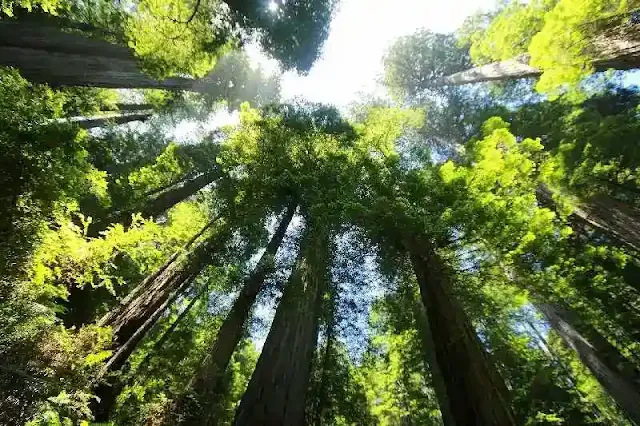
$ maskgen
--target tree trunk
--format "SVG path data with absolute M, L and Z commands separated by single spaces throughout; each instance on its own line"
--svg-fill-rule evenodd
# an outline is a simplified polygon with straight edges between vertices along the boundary
M 226 242 L 226 229 L 216 232 L 206 240 L 198 244 L 181 259 L 179 253 L 175 254 L 156 271 L 148 277 L 121 301 L 120 305 L 104 316 L 98 322 L 99 326 L 111 326 L 116 347 L 119 347 L 127 342 L 134 334 L 166 301 L 171 299 L 193 275 L 197 275 L 202 269 L 213 261 L 212 254 Z M 208 226 L 190 241 L 191 244 Z
M 634 207 L 623 202 L 612 198 L 606 195 L 597 195 L 583 202 L 575 210 L 573 214 L 580 218 L 594 228 L 604 233 L 615 241 L 635 251 L 640 251 L 640 211 Z
M 630 377 L 622 374 L 610 366 L 611 359 L 605 354 L 600 353 L 597 346 L 583 337 L 566 318 L 566 312 L 548 304 L 541 303 L 536 305 L 537 309 L 544 314 L 552 327 L 569 347 L 574 350 L 584 365 L 588 368 L 621 408 L 634 423 L 640 424 L 640 394 L 636 383 L 631 382 Z
M 116 115 L 101 117 L 93 117 L 83 118 L 76 120 L 68 120 L 68 122 L 75 124 L 84 129 L 88 129 L 100 127 L 105 127 L 110 124 L 117 125 L 124 124 L 129 122 L 140 121 L 144 122 L 152 116 L 152 113 L 139 113 L 135 114 Z
M 634 69 L 640 67 L 640 41 L 636 35 L 638 30 L 638 24 L 632 22 L 632 18 L 628 16 L 626 21 L 620 21 L 616 26 L 604 29 L 600 29 L 598 34 L 592 39 L 589 48 L 591 57 L 597 58 L 590 63 L 596 71 L 605 71 L 609 69 L 624 70 Z M 503 81 L 540 76 L 543 71 L 529 65 L 529 54 L 524 54 L 512 59 L 490 63 L 486 65 L 476 67 L 434 80 L 431 86 L 436 87 L 448 85 L 460 85 L 491 81 Z
M 221 249 L 227 239 L 227 229 L 215 233 L 210 237 L 199 244 L 181 259 L 175 254 L 157 271 L 145 280 L 124 299 L 120 305 L 102 318 L 97 324 L 102 327 L 110 326 L 113 334 L 112 354 L 97 376 L 95 381 L 107 379 L 100 383 L 95 392 L 100 399 L 95 410 L 96 420 L 105 422 L 120 388 L 119 382 L 107 375 L 122 368 L 139 343 L 171 304 L 188 289 L 191 282 L 206 266 L 214 262 L 213 253 Z
M 447 401 L 441 401 L 441 405 L 449 403 L 449 410 L 457 425 L 515 425 L 514 415 L 508 401 L 506 386 L 485 353 L 476 334 L 464 312 L 453 296 L 449 276 L 444 264 L 431 247 L 418 253 L 414 244 L 407 244 L 420 289 L 422 302 L 425 306 L 435 352 L 435 357 L 446 386 Z
M 245 281 L 244 285 L 234 304 L 220 328 L 210 352 L 204 360 L 198 372 L 189 385 L 189 390 L 176 404 L 174 412 L 179 419 L 173 423 L 195 424 L 202 425 L 215 425 L 215 408 L 222 394 L 222 385 L 223 377 L 231 358 L 242 336 L 246 320 L 254 303 L 264 284 L 264 280 L 268 274 L 272 273 L 275 267 L 275 256 L 280 246 L 297 207 L 296 202 L 291 202 L 286 211 L 260 260 L 251 274 Z M 196 404 L 190 404 L 192 398 L 196 399 Z
M 436 352 L 427 314 L 423 303 L 417 300 L 414 302 L 414 317 L 420 340 L 423 354 L 425 357 L 425 367 L 429 369 L 431 373 L 432 382 L 437 398 L 439 402 L 442 419 L 444 426 L 456 426 L 455 419 L 451 412 L 451 407 L 448 400 L 446 385 L 440 369 L 438 365 Z
M 125 227 L 131 225 L 132 214 L 139 213 L 146 218 L 158 216 L 180 202 L 185 200 L 193 195 L 206 186 L 210 184 L 219 177 L 219 172 L 215 170 L 200 175 L 185 182 L 180 186 L 168 190 L 161 193 L 144 204 L 134 208 L 121 211 L 115 211 L 106 215 L 106 219 L 99 219 L 89 225 L 87 235 L 94 238 L 99 236 L 100 232 L 106 230 L 108 226 L 114 223 L 122 223 Z
M 153 350 L 149 351 L 145 357 L 136 368 L 136 372 L 141 371 L 147 366 L 151 359 L 170 337 L 193 307 L 204 293 L 208 292 L 208 285 L 201 292 L 193 297 L 193 298 L 174 321 L 171 325 L 153 345 Z
M 640 252 L 640 211 L 633 206 L 605 195 L 599 195 L 581 202 L 571 215 L 572 227 L 579 234 L 585 234 L 585 226 L 589 227 L 604 234 L 615 244 Z M 553 209 L 554 204 L 551 191 L 540 184 L 536 190 L 537 201 L 542 205 Z
M 304 424 L 305 403 L 310 375 L 313 355 L 316 343 L 319 317 L 328 277 L 328 253 L 331 235 L 326 230 L 317 228 L 310 224 L 303 241 L 296 265 L 285 289 L 268 336 L 254 372 L 237 410 L 234 425 L 239 426 L 270 425 L 276 426 L 283 425 L 298 426 Z
M 330 302 L 331 304 L 327 322 L 327 326 L 326 341 L 324 351 L 322 358 L 321 374 L 318 392 L 318 398 L 315 416 L 315 426 L 322 426 L 327 409 L 329 404 L 327 392 L 328 392 L 327 385 L 329 378 L 329 371 L 331 367 L 333 352 L 333 346 L 335 338 L 336 327 L 335 306 L 335 294 L 333 294 Z
M 139 68 L 137 59 L 129 48 L 97 39 L 87 37 L 77 33 L 67 33 L 54 26 L 19 20 L 10 20 L 2 19 L 0 23 L 0 65 L 17 67 L 25 78 L 38 83 L 46 83 L 52 86 L 83 86 L 113 88 L 153 88 L 171 90 L 194 90 L 196 80 L 184 78 L 168 78 L 160 82 L 143 74 Z

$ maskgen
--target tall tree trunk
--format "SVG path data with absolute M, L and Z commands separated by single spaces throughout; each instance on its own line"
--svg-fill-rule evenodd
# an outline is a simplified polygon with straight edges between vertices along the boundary
M 311 365 L 317 337 L 318 323 L 323 297 L 327 287 L 330 234 L 326 229 L 316 228 L 312 222 L 306 232 L 297 261 L 281 300 L 268 336 L 254 372 L 237 410 L 234 425 L 239 426 L 268 425 L 298 426 L 304 424 L 305 404 L 311 369 Z
M 632 382 L 629 378 L 610 366 L 611 359 L 607 359 L 607 355 L 600 353 L 597 346 L 585 338 L 566 318 L 567 312 L 545 303 L 540 303 L 535 306 L 547 319 L 552 327 L 569 347 L 574 350 L 584 365 L 588 368 L 621 408 L 634 423 L 640 424 L 640 394 L 636 383 Z
M 23 76 L 32 81 L 40 83 L 46 83 L 52 86 L 83 86 L 113 88 L 152 88 L 172 90 L 194 90 L 194 80 L 185 78 L 168 78 L 160 82 L 143 74 L 139 68 L 138 61 L 131 50 L 127 46 L 112 44 L 105 41 L 87 37 L 77 33 L 66 33 L 58 27 L 21 20 L 4 20 L 0 20 L 0 65 L 17 67 Z
M 296 202 L 291 202 L 284 214 L 276 230 L 254 270 L 246 280 L 243 287 L 234 304 L 220 328 L 210 351 L 195 376 L 190 383 L 187 393 L 175 405 L 174 414 L 180 419 L 167 419 L 175 423 L 206 425 L 215 425 L 215 408 L 218 403 L 222 393 L 223 377 L 232 356 L 243 334 L 244 326 L 253 305 L 264 284 L 266 276 L 274 271 L 275 263 L 275 256 L 280 246 L 297 207 Z M 190 404 L 193 397 L 195 404 Z
M 640 252 L 640 211 L 633 206 L 606 195 L 597 195 L 588 200 L 583 200 L 571 215 L 572 227 L 579 234 L 586 233 L 584 227 L 590 227 L 604 234 L 615 244 Z M 552 209 L 554 205 L 551 192 L 548 188 L 541 185 L 535 190 L 539 203 Z
M 544 71 L 529 65 L 529 55 L 525 54 L 511 59 L 491 63 L 462 71 L 436 79 L 431 84 L 432 88 L 449 85 L 461 85 L 492 81 L 504 81 L 520 79 L 530 77 L 539 77 Z M 602 34 L 593 38 L 591 47 L 596 57 L 591 63 L 595 71 L 605 71 L 609 69 L 624 70 L 634 69 L 640 67 L 640 44 L 636 37 L 621 39 L 611 35 L 607 36 Z
M 451 406 L 448 399 L 446 384 L 443 376 L 437 361 L 437 356 L 427 314 L 424 305 L 421 301 L 416 300 L 414 304 L 414 317 L 419 335 L 423 354 L 425 357 L 425 367 L 430 369 L 432 382 L 439 403 L 443 424 L 445 426 L 456 426 L 455 419 L 451 411 Z
M 215 262 L 214 253 L 221 250 L 227 239 L 227 228 L 215 232 L 211 237 L 200 243 L 182 258 L 176 254 L 153 274 L 145 280 L 124 299 L 120 305 L 102 318 L 97 324 L 102 327 L 110 326 L 113 334 L 112 354 L 96 378 L 96 381 L 104 379 L 96 389 L 96 394 L 100 399 L 95 410 L 96 420 L 105 422 L 120 388 L 120 383 L 107 375 L 122 368 L 139 343 L 171 304 L 188 289 L 192 281 L 206 266 Z
M 152 115 L 152 113 L 138 113 L 134 114 L 115 115 L 102 117 L 89 117 L 76 120 L 69 120 L 69 122 L 73 123 L 84 129 L 88 129 L 100 127 L 104 127 L 110 124 L 117 125 L 123 124 L 136 121 L 141 121 L 143 122 L 149 119 Z
M 335 292 L 331 292 L 333 293 L 330 301 L 331 305 L 328 314 L 326 339 L 324 351 L 322 358 L 321 374 L 318 391 L 318 398 L 314 422 L 316 426 L 322 426 L 329 403 L 328 392 L 329 371 L 330 371 L 333 354 L 333 345 L 334 345 L 337 321 L 335 308 Z
M 139 212 L 145 218 L 158 216 L 180 202 L 185 200 L 216 180 L 219 176 L 219 171 L 214 170 L 202 174 L 186 181 L 181 185 L 165 191 L 148 200 L 142 205 L 121 211 L 114 211 L 109 214 L 103 219 L 99 219 L 89 225 L 87 235 L 91 237 L 98 237 L 100 232 L 106 230 L 108 226 L 114 223 L 121 223 L 126 226 L 131 225 L 132 215 Z
M 407 247 L 410 251 L 412 264 L 419 284 L 422 301 L 425 307 L 435 350 L 435 357 L 446 386 L 447 401 L 441 401 L 441 405 L 449 403 L 449 410 L 457 425 L 515 425 L 514 416 L 507 397 L 507 390 L 503 380 L 486 355 L 469 320 L 453 295 L 448 271 L 440 258 L 431 247 L 418 249 L 416 244 L 408 242 Z
M 221 250 L 227 239 L 228 229 L 213 231 L 213 235 L 198 244 L 186 254 L 182 256 L 177 252 L 156 271 L 148 277 L 123 299 L 119 305 L 101 318 L 98 322 L 99 326 L 111 326 L 113 337 L 116 347 L 124 345 L 144 323 L 148 319 L 168 300 L 172 298 L 178 290 L 206 266 L 214 261 L 213 253 Z M 197 235 L 192 238 L 188 245 L 192 243 L 207 229 L 209 225 Z
M 205 286 L 188 304 L 170 326 L 154 344 L 152 350 L 148 352 L 145 357 L 136 368 L 136 372 L 143 371 L 157 352 L 171 336 L 198 301 L 203 294 L 208 292 L 208 286 Z
M 588 200 L 583 201 L 574 211 L 573 214 L 594 228 L 602 232 L 613 240 L 635 251 L 640 252 L 640 211 L 635 207 L 606 195 L 603 194 L 592 197 Z

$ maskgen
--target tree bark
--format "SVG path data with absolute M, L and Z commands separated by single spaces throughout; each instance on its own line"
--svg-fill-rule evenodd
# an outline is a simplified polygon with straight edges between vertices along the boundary
M 299 256 L 281 300 L 268 336 L 254 372 L 244 395 L 237 410 L 234 425 L 239 426 L 268 425 L 298 426 L 304 424 L 305 403 L 313 355 L 316 343 L 319 317 L 324 294 L 327 287 L 328 271 L 328 255 L 330 236 L 326 229 L 316 228 L 311 223 L 302 243 Z
M 446 388 L 447 400 L 441 401 L 441 405 L 448 404 L 451 413 L 456 425 L 504 425 L 515 426 L 515 419 L 507 397 L 507 390 L 503 380 L 486 355 L 468 318 L 451 293 L 452 292 L 449 275 L 442 261 L 431 247 L 418 249 L 416 244 L 408 242 L 407 246 L 420 288 L 421 299 L 425 307 L 435 351 L 435 360 L 443 377 Z
M 173 333 L 195 305 L 202 295 L 209 290 L 206 286 L 200 293 L 193 297 L 193 298 L 174 321 L 171 325 L 153 345 L 153 350 L 149 351 L 149 352 L 136 368 L 136 372 L 141 371 L 146 367 L 155 353 L 160 349 Z
M 219 330 L 210 352 L 204 360 L 196 375 L 189 384 L 187 392 L 176 404 L 174 413 L 178 419 L 175 423 L 206 425 L 215 425 L 215 408 L 222 394 L 223 377 L 232 355 L 241 339 L 246 321 L 253 305 L 264 284 L 265 278 L 275 269 L 275 256 L 280 246 L 297 207 L 296 202 L 291 202 L 284 214 L 276 230 L 254 270 L 246 280 L 241 291 Z M 192 398 L 196 399 L 196 404 L 190 404 Z
M 144 323 L 168 300 L 172 298 L 193 275 L 197 275 L 203 268 L 213 261 L 212 254 L 225 243 L 227 230 L 225 229 L 212 233 L 214 234 L 206 240 L 199 243 L 185 255 L 181 258 L 180 254 L 176 253 L 156 271 L 148 277 L 123 299 L 120 305 L 105 315 L 98 321 L 98 325 L 104 327 L 109 325 L 112 329 L 113 337 L 116 347 L 125 344 Z M 192 244 L 209 226 L 208 224 L 203 230 L 190 241 L 188 245 Z
M 442 419 L 444 426 L 456 426 L 455 419 L 451 412 L 451 407 L 448 399 L 446 385 L 440 369 L 438 365 L 436 352 L 427 314 L 423 303 L 417 300 L 414 302 L 414 317 L 420 340 L 423 354 L 425 357 L 425 367 L 430 369 L 432 382 L 437 398 L 439 402 Z
M 68 33 L 55 26 L 19 20 L 4 20 L 0 21 L 0 65 L 17 67 L 25 78 L 38 83 L 46 83 L 53 87 L 62 86 L 83 86 L 113 88 L 153 88 L 171 90 L 196 90 L 195 80 L 186 78 L 168 78 L 162 81 L 158 81 L 143 74 L 138 65 L 138 61 L 131 50 L 127 47 L 92 38 L 76 33 Z
M 101 127 L 105 127 L 110 124 L 117 125 L 135 121 L 141 121 L 143 122 L 149 119 L 152 115 L 152 113 L 138 113 L 136 114 L 127 114 L 115 115 L 100 117 L 83 117 L 79 119 L 64 120 L 66 122 L 75 124 L 81 128 L 86 129 Z
M 219 177 L 219 171 L 213 170 L 186 181 L 181 185 L 163 192 L 139 206 L 121 211 L 114 211 L 106 215 L 106 218 L 97 220 L 88 226 L 87 236 L 96 237 L 110 225 L 114 223 L 122 223 L 125 227 L 131 225 L 132 215 L 139 212 L 145 218 L 158 216 L 180 202 L 185 200 L 193 195 L 206 186 L 210 184 Z
M 640 67 L 640 42 L 637 37 L 638 24 L 628 20 L 614 27 L 601 30 L 590 42 L 590 55 L 595 59 L 590 63 L 596 71 L 605 71 L 609 69 L 624 70 L 634 69 Z M 512 59 L 495 62 L 465 70 L 448 76 L 442 77 L 432 82 L 431 87 L 437 87 L 448 85 L 460 85 L 491 81 L 503 81 L 540 76 L 544 71 L 529 65 L 529 54 L 524 54 Z
M 583 200 L 571 215 L 572 227 L 579 234 L 585 234 L 585 227 L 589 227 L 600 232 L 610 239 L 614 244 L 631 249 L 636 252 L 640 252 L 640 211 L 633 206 L 605 195 L 597 195 L 588 200 Z M 537 201 L 542 205 L 553 209 L 554 204 L 551 191 L 540 184 L 536 190 Z
M 621 408 L 634 423 L 640 424 L 640 394 L 636 383 L 632 382 L 629 378 L 610 366 L 611 360 L 607 355 L 599 352 L 598 348 L 594 343 L 587 340 L 566 318 L 567 312 L 548 304 L 540 303 L 535 306 L 548 320 L 551 326 L 560 336 L 569 348 L 574 350 L 584 365 L 588 368 Z
M 110 410 L 120 389 L 120 382 L 107 375 L 122 368 L 139 343 L 171 304 L 188 289 L 193 279 L 208 265 L 214 262 L 213 253 L 220 250 L 227 240 L 227 229 L 223 229 L 197 245 L 181 260 L 177 254 L 173 256 L 153 274 L 145 280 L 124 299 L 120 305 L 102 318 L 97 324 L 103 327 L 110 326 L 113 334 L 112 354 L 96 377 L 96 381 L 101 381 L 94 392 L 100 398 L 94 411 L 98 421 L 106 421 Z M 196 235 L 193 241 L 200 235 Z
M 335 338 L 336 328 L 335 299 L 335 294 L 333 294 L 330 301 L 331 304 L 327 322 L 327 329 L 325 346 L 322 358 L 321 374 L 318 392 L 318 397 L 314 424 L 317 426 L 322 426 L 327 409 L 329 404 L 328 391 L 327 387 L 333 354 L 333 346 Z
M 583 202 L 576 208 L 573 214 L 594 228 L 602 232 L 621 245 L 623 245 L 637 252 L 640 251 L 640 211 L 632 206 L 603 194 L 595 196 L 590 199 Z

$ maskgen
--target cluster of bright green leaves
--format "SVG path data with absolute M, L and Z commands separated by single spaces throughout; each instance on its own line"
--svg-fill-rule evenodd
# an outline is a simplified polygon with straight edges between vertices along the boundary
M 71 222 L 60 223 L 57 229 L 48 231 L 44 234 L 40 245 L 34 254 L 30 277 L 31 284 L 43 290 L 43 296 L 49 299 L 55 296 L 65 298 L 69 287 L 75 286 L 81 288 L 87 285 L 106 288 L 114 294 L 118 286 L 124 285 L 128 278 L 117 275 L 122 265 L 115 262 L 122 262 L 122 256 L 126 256 L 130 264 L 135 266 L 138 275 L 146 275 L 152 271 L 193 235 L 197 234 L 206 222 L 206 215 L 199 206 L 192 204 L 179 204 L 169 212 L 167 225 L 162 226 L 138 216 L 129 228 L 125 229 L 122 224 L 115 224 L 104 232 L 101 238 L 87 238 L 83 229 Z
M 376 332 L 357 372 L 357 376 L 365 391 L 371 414 L 376 420 L 375 424 L 384 425 L 391 425 L 400 424 L 408 419 L 414 424 L 435 425 L 440 424 L 440 415 L 434 393 L 429 381 L 429 375 L 425 373 L 426 366 L 416 343 L 418 341 L 416 329 L 410 329 L 400 333 L 384 333 Z
M 598 194 L 605 194 L 626 200 L 635 198 L 634 192 L 640 181 L 638 174 L 640 163 L 635 147 L 634 135 L 638 128 L 638 99 L 636 94 L 620 89 L 599 94 L 580 104 L 574 104 L 562 99 L 551 103 L 556 105 L 534 105 L 514 114 L 512 120 L 519 134 L 538 132 L 545 135 L 545 148 L 551 152 L 552 156 L 545 167 L 549 172 L 546 180 L 551 186 L 565 188 L 585 199 Z M 555 129 L 547 131 L 543 128 L 551 126 Z
M 610 25 L 619 25 L 629 18 L 627 14 L 637 7 L 637 2 L 623 0 L 619 1 L 593 0 L 586 1 L 574 0 L 538 0 L 524 3 L 517 2 L 508 2 L 496 12 L 488 16 L 477 16 L 467 21 L 461 32 L 461 42 L 470 45 L 470 54 L 475 63 L 483 63 L 499 60 L 509 59 L 525 53 L 530 55 L 530 64 L 535 67 L 541 69 L 543 73 L 536 87 L 541 92 L 557 95 L 567 86 L 575 86 L 593 71 L 592 61 L 599 58 L 600 53 L 595 45 L 605 43 L 607 39 L 597 40 Z
M 443 183 L 456 191 L 451 193 L 455 198 L 444 211 L 442 219 L 451 226 L 456 226 L 471 240 L 488 237 L 502 242 L 501 247 L 514 253 L 521 253 L 537 238 L 554 233 L 554 213 L 545 208 L 538 208 L 535 200 L 536 174 L 536 155 L 543 149 L 539 140 L 527 139 L 517 142 L 515 137 L 508 131 L 506 123 L 499 118 L 487 120 L 483 129 L 485 137 L 472 143 L 468 149 L 469 166 L 456 166 L 453 162 L 449 161 L 439 168 L 439 173 Z
M 359 153 L 354 147 L 355 132 L 333 109 L 319 110 L 307 105 L 286 105 L 261 113 L 244 105 L 241 112 L 241 124 L 223 145 L 220 160 L 223 170 L 232 175 L 240 177 L 244 195 L 259 191 L 268 196 L 278 198 L 296 196 L 304 212 L 316 217 L 338 218 L 345 210 L 337 204 L 347 199 L 349 191 L 353 193 L 358 177 L 353 171 L 358 167 Z
M 5 15 L 10 17 L 14 16 L 16 9 L 25 9 L 30 12 L 34 9 L 40 9 L 45 12 L 55 15 L 58 13 L 59 9 L 63 7 L 63 2 L 59 0 L 2 0 L 0 3 L 0 12 Z
M 74 200 L 82 194 L 94 194 L 98 199 L 106 197 L 106 186 L 105 173 L 97 169 L 90 163 L 87 148 L 88 140 L 87 133 L 70 124 L 56 122 L 51 120 L 61 117 L 68 97 L 41 85 L 32 85 L 22 78 L 17 71 L 3 68 L 0 72 L 0 147 L 4 153 L 0 162 L 3 173 L 0 179 L 1 221 L 0 231 L 3 235 L 2 254 L 3 264 L 0 268 L 3 272 L 6 267 L 20 263 L 20 257 L 24 258 L 40 229 L 42 218 L 49 217 L 68 208 L 73 209 Z
M 138 56 L 142 58 L 145 71 L 157 77 L 164 77 L 178 73 L 185 73 L 199 78 L 214 67 L 216 59 L 232 49 L 235 43 L 229 39 L 229 33 L 220 2 L 216 1 L 196 2 L 186 0 L 143 0 L 138 3 L 136 12 L 130 15 L 125 25 L 125 33 L 130 45 Z

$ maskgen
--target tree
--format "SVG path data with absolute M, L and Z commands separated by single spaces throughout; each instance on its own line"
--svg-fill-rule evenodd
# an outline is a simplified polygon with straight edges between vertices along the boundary
M 631 420 L 637 423 L 639 418 L 638 407 L 638 400 L 639 396 L 637 383 L 630 382 L 629 377 L 611 369 L 603 359 L 598 347 L 591 344 L 566 321 L 560 310 L 548 304 L 537 304 L 538 308 L 545 316 L 553 327 L 559 334 L 568 346 L 575 350 L 581 360 L 593 373 L 603 386 L 611 395 Z
M 451 287 L 446 281 L 446 271 L 436 254 L 427 249 L 414 247 L 410 248 L 412 261 L 420 288 L 422 301 L 426 309 L 435 350 L 435 357 L 447 391 L 447 402 L 441 400 L 441 404 L 450 404 L 448 408 L 457 425 L 470 423 L 507 425 L 516 424 L 508 399 L 506 386 L 496 371 L 492 369 L 489 359 L 483 350 L 476 334 L 462 310 L 451 297 Z
M 622 70 L 638 67 L 637 44 L 633 36 L 636 23 L 632 18 L 633 10 L 638 5 L 621 2 L 608 2 L 590 1 L 585 3 L 565 0 L 556 2 L 539 1 L 523 4 L 516 2 L 507 3 L 489 16 L 475 18 L 468 21 L 462 31 L 462 41 L 470 44 L 470 51 L 474 62 L 479 63 L 494 60 L 508 60 L 449 76 L 440 82 L 457 84 L 509 78 L 517 78 L 541 75 L 536 89 L 557 95 L 564 85 L 574 86 L 594 71 L 601 71 L 612 68 Z
M 138 114 L 129 114 L 112 116 L 102 117 L 89 117 L 76 120 L 69 120 L 73 123 L 84 129 L 88 129 L 107 126 L 109 124 L 117 125 L 132 122 L 139 121 L 143 122 L 151 118 L 152 114 L 150 113 L 140 113 Z
M 248 386 L 239 405 L 234 423 L 238 425 L 264 423 L 297 425 L 304 421 L 305 399 L 311 371 L 311 363 L 317 337 L 319 316 L 323 297 L 327 288 L 328 260 L 330 233 L 319 224 L 307 221 L 307 229 L 301 243 L 300 253 L 294 269 L 285 289 L 264 347 Z
M 275 267 L 275 256 L 297 207 L 296 202 L 291 202 L 284 214 L 274 234 L 253 271 L 246 279 L 239 295 L 229 313 L 222 324 L 214 343 L 196 374 L 189 383 L 188 395 L 175 406 L 175 415 L 185 422 L 196 421 L 201 424 L 208 424 L 214 421 L 217 414 L 214 407 L 218 404 L 222 393 L 222 380 L 233 353 L 241 340 L 243 328 L 252 307 L 264 284 L 265 278 Z M 189 404 L 188 398 L 196 398 L 196 405 Z

